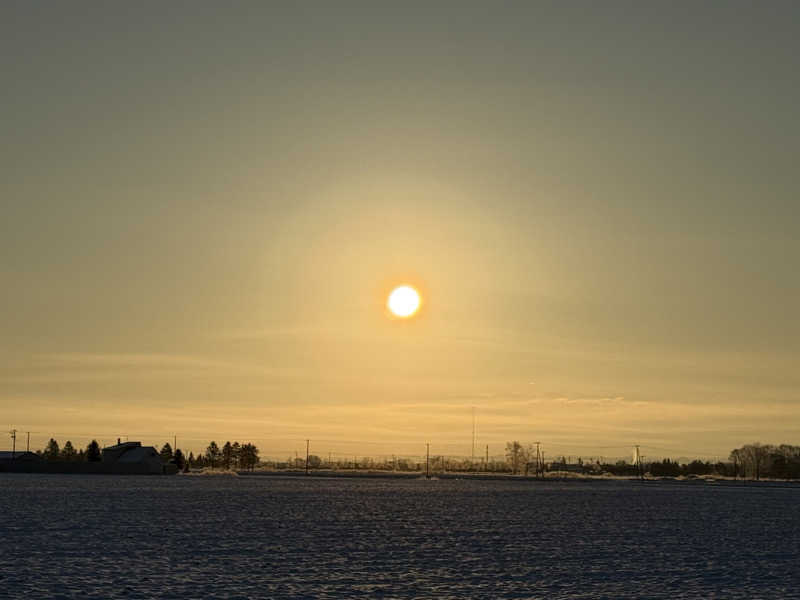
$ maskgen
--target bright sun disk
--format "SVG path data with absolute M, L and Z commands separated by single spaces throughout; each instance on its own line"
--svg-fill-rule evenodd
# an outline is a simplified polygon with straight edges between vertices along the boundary
M 397 317 L 406 318 L 412 316 L 418 309 L 420 305 L 420 297 L 418 292 L 412 287 L 405 284 L 394 289 L 390 294 L 387 301 L 387 306 L 391 313 Z

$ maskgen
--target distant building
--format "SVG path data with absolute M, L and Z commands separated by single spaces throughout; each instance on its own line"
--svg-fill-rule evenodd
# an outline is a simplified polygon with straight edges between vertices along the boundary
M 159 454 L 153 446 L 142 446 L 140 442 L 120 442 L 115 445 L 103 448 L 101 464 L 112 473 L 137 474 L 164 474 L 177 472 L 177 466 L 168 464 L 163 464 Z
M 0 462 L 15 461 L 40 461 L 42 460 L 40 456 L 32 452 L 26 451 L 0 451 Z
M 122 442 L 116 444 L 102 449 L 102 460 L 97 462 L 77 461 L 45 460 L 38 455 L 31 452 L 16 452 L 6 451 L 0 451 L 0 472 L 79 474 L 116 474 L 149 475 L 174 474 L 178 471 L 176 464 L 163 464 L 159 455 L 153 446 L 142 446 L 140 442 Z

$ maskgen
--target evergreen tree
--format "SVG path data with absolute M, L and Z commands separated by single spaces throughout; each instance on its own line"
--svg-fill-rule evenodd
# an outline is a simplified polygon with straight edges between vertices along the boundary
M 99 462 L 102 460 L 102 456 L 100 448 L 98 443 L 96 440 L 92 440 L 92 442 L 87 446 L 86 453 L 86 458 L 88 462 Z
M 238 441 L 234 442 L 231 448 L 231 453 L 232 465 L 235 469 L 240 467 L 241 451 L 241 447 Z
M 165 443 L 160 452 L 160 455 L 162 462 L 167 463 L 173 459 L 173 451 L 169 443 Z
M 73 461 L 76 459 L 77 455 L 76 451 L 71 442 L 68 440 L 61 451 L 61 456 L 62 460 L 69 461 Z
M 173 462 L 175 463 L 179 470 L 183 470 L 186 464 L 186 461 L 182 452 L 180 449 L 176 449 L 173 456 Z
M 230 469 L 232 463 L 233 457 L 233 448 L 230 442 L 226 440 L 226 442 L 222 449 L 222 464 L 224 469 Z
M 249 443 L 247 443 L 241 446 L 240 455 L 240 467 L 243 469 L 247 469 L 252 470 L 258 462 L 258 450 L 256 446 Z
M 60 451 L 58 443 L 55 439 L 51 438 L 44 452 L 44 456 L 46 460 L 54 461 L 59 459 L 60 455 Z
M 192 451 L 190 451 L 186 463 L 187 461 L 187 466 L 192 467 L 194 467 L 196 461 Z
M 217 460 L 218 460 L 220 455 L 220 451 L 218 446 L 215 441 L 211 441 L 209 445 L 206 450 L 206 460 L 209 462 L 212 469 L 215 468 Z

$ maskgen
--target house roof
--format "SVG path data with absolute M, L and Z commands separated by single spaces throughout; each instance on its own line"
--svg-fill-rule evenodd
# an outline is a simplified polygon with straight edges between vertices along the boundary
M 0 451 L 0 460 L 18 460 L 23 459 L 27 460 L 34 459 L 39 459 L 40 457 L 32 452 L 26 451 L 16 451 L 12 453 L 12 451 Z
M 137 441 L 132 441 L 128 442 L 124 442 L 103 448 L 103 451 L 112 451 L 124 449 L 128 449 L 141 447 L 141 442 Z
M 119 463 L 136 463 L 144 461 L 152 457 L 157 457 L 159 456 L 154 447 L 141 447 L 141 446 L 132 449 L 124 453 L 117 461 Z

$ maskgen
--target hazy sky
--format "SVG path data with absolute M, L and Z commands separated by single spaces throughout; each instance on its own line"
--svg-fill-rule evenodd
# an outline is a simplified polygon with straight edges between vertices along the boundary
M 800 247 L 797 155 L 800 138 L 800 3 L 578 2 L 55 3 L 23 1 L 0 6 L 0 422 L 32 432 L 37 448 L 53 434 L 63 442 L 125 435 L 159 445 L 175 434 L 196 452 L 209 438 L 255 440 L 265 454 L 287 455 L 309 438 L 318 452 L 378 453 L 435 451 L 466 455 L 471 452 L 471 407 L 476 407 L 479 447 L 498 455 L 505 440 L 542 441 L 549 454 L 623 454 L 637 442 L 654 455 L 719 454 L 750 441 L 797 443 L 800 436 Z M 384 315 L 385 294 L 400 282 L 420 288 L 426 304 L 417 318 L 399 323 Z

